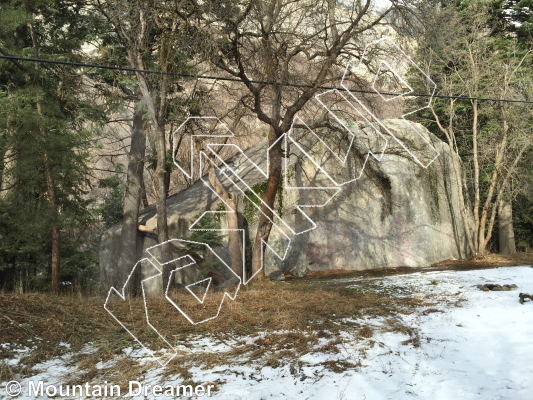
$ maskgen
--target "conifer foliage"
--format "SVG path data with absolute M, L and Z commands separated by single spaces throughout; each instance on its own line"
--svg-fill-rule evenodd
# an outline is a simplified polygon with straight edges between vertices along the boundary
M 215 217 L 212 213 L 207 213 L 202 216 L 203 212 L 195 215 L 194 220 L 195 221 L 202 217 L 194 226 L 191 235 L 187 240 L 194 242 L 207 244 L 212 248 L 221 246 L 225 235 L 220 233 L 221 225 L 220 220 Z M 189 243 L 184 243 L 187 249 L 188 254 L 197 254 L 202 256 L 206 255 L 206 248 L 203 244 Z
M 85 239 L 94 222 L 94 217 L 89 210 L 91 202 L 87 197 L 89 171 L 87 165 L 95 125 L 90 123 L 103 119 L 102 111 L 80 95 L 84 84 L 83 78 L 73 67 L 47 67 L 33 63 L 0 60 L 0 279 L 10 286 L 17 282 L 22 289 L 47 288 L 51 282 L 54 290 L 59 291 L 62 278 L 71 282 L 79 273 L 95 263 L 95 259 L 83 253 L 91 246 Z M 89 16 L 83 16 L 77 5 L 61 1 L 1 0 L 0 5 L 0 52 L 6 55 L 62 59 L 70 61 L 79 61 L 80 48 L 90 31 L 96 27 Z

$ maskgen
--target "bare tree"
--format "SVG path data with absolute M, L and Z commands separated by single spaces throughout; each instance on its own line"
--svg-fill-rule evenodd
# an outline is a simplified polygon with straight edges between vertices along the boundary
M 168 139 L 166 131 L 168 100 L 173 87 L 177 83 L 167 74 L 184 68 L 183 62 L 179 62 L 180 56 L 187 52 L 193 44 L 182 40 L 188 37 L 188 20 L 195 11 L 194 3 L 187 3 L 176 0 L 158 2 L 150 1 L 127 3 L 115 0 L 95 0 L 94 7 L 102 13 L 113 27 L 115 32 L 127 54 L 127 60 L 131 68 L 145 70 L 154 65 L 161 74 L 157 75 L 150 75 L 140 72 L 135 72 L 141 93 L 151 119 L 156 138 L 156 166 L 153 180 L 157 219 L 157 236 L 159 244 L 169 241 L 166 205 L 168 183 L 167 156 L 167 145 Z M 172 259 L 171 246 L 167 244 L 161 248 L 161 259 L 164 264 Z M 163 271 L 163 283 L 166 288 L 173 266 L 166 264 Z
M 503 219 L 507 219 L 502 202 L 505 196 L 509 181 L 525 153 L 533 144 L 529 122 L 533 115 L 530 107 L 514 103 L 480 101 L 476 98 L 509 98 L 518 100 L 527 98 L 531 91 L 531 84 L 523 77 L 523 68 L 531 57 L 530 51 L 521 54 L 516 47 L 516 42 L 508 38 L 508 47 L 505 51 L 499 46 L 495 33 L 498 29 L 488 21 L 489 5 L 482 3 L 472 3 L 464 13 L 449 9 L 439 12 L 421 47 L 419 57 L 430 75 L 436 80 L 441 94 L 452 96 L 461 95 L 471 97 L 467 106 L 464 101 L 453 99 L 431 103 L 430 107 L 434 122 L 447 139 L 451 151 L 467 161 L 462 167 L 457 156 L 454 160 L 454 168 L 460 197 L 461 213 L 470 250 L 473 255 L 484 254 L 491 237 L 499 207 Z M 468 223 L 468 204 L 464 189 L 472 194 L 471 211 L 474 221 L 473 232 Z M 461 167 L 466 168 L 467 180 L 461 174 Z
M 205 25 L 212 33 L 214 40 L 210 43 L 209 56 L 213 64 L 220 70 L 240 80 L 247 90 L 238 100 L 263 122 L 269 126 L 268 139 L 271 146 L 268 179 L 253 249 L 252 264 L 252 274 L 258 273 L 262 265 L 262 256 L 272 228 L 273 207 L 281 176 L 283 152 L 279 138 L 289 130 L 297 113 L 313 98 L 319 87 L 339 81 L 344 67 L 350 58 L 360 56 L 363 51 L 366 39 L 393 9 L 408 13 L 407 2 L 392 1 L 394 5 L 378 16 L 371 12 L 371 0 L 342 3 L 332 0 L 291 1 L 287 0 L 254 1 L 236 2 L 216 1 L 210 2 Z M 300 84 L 298 88 L 286 86 L 286 84 Z M 264 272 L 255 276 L 264 277 Z M 260 80 L 266 83 L 253 83 Z

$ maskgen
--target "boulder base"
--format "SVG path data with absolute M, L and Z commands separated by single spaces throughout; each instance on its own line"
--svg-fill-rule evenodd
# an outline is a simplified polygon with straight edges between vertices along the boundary
M 289 188 L 280 191 L 274 207 L 286 224 L 281 230 L 273 228 L 268 243 L 283 259 L 267 248 L 264 264 L 266 277 L 276 271 L 289 271 L 296 276 L 302 276 L 311 270 L 359 270 L 405 266 L 416 267 L 427 266 L 445 259 L 469 257 L 464 227 L 459 211 L 459 199 L 451 153 L 447 145 L 421 125 L 403 120 L 384 120 L 384 124 L 397 139 L 380 128 L 387 141 L 385 150 L 380 161 L 372 155 L 367 156 L 369 150 L 375 151 L 371 138 L 375 131 L 369 124 L 358 124 L 352 128 L 356 139 L 351 147 L 340 139 L 333 150 L 347 159 L 341 163 L 317 144 L 314 163 L 301 155 L 293 144 L 290 150 L 285 178 Z M 194 216 L 201 211 L 220 209 L 221 204 L 212 191 L 200 180 L 189 188 L 169 198 L 167 204 L 169 233 L 171 238 L 187 238 Z M 103 235 L 100 250 L 100 264 L 103 287 L 107 290 L 111 285 L 120 285 L 117 277 L 128 276 L 128 271 L 116 271 L 117 259 L 121 245 L 120 234 L 121 225 L 117 224 Z M 239 190 L 220 174 L 221 183 L 238 198 L 239 222 L 246 231 L 244 247 L 249 255 L 255 238 L 258 219 L 255 209 Z M 246 175 L 247 183 L 251 188 L 265 184 L 265 178 L 241 155 L 231 160 L 231 165 Z M 355 181 L 339 186 L 339 192 L 326 203 L 331 193 L 326 190 L 310 190 L 305 188 L 331 186 L 331 181 L 322 173 L 318 173 L 315 164 L 319 162 L 327 169 L 328 176 L 338 182 Z M 245 152 L 246 156 L 259 165 L 265 160 L 268 143 L 264 141 Z M 146 257 L 145 249 L 156 244 L 153 237 L 139 232 L 137 257 Z M 150 206 L 142 212 L 139 223 L 153 229 L 156 225 L 155 207 Z M 231 260 L 225 247 L 213 250 L 229 265 Z M 296 206 L 311 204 L 324 206 L 302 208 L 305 214 Z M 413 159 L 413 155 L 429 166 L 425 168 Z M 331 132 L 316 130 L 317 134 L 327 135 Z M 226 220 L 222 217 L 222 228 L 227 227 Z M 413 134 L 412 124 L 421 135 Z M 180 277 L 176 274 L 176 284 L 189 282 L 179 282 Z M 295 137 L 302 133 L 295 128 Z

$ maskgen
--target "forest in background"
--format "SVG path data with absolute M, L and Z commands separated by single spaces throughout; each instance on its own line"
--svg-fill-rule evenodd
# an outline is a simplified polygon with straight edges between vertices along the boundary
M 372 9 L 371 3 L 309 0 L 297 6 L 288 1 L 143 1 L 131 4 L 110 0 L 53 1 L 1 0 L 0 5 L 0 54 L 13 56 L 105 65 L 165 72 L 156 74 L 0 59 L 0 281 L 6 290 L 60 290 L 63 281 L 80 288 L 98 288 L 98 239 L 107 228 L 122 221 L 126 243 L 135 241 L 139 211 L 154 203 L 158 216 L 158 242 L 168 241 L 165 204 L 167 197 L 193 184 L 172 168 L 172 149 L 181 144 L 172 142 L 172 133 L 187 116 L 218 115 L 236 134 L 235 143 L 245 148 L 264 136 L 272 143 L 289 128 L 293 118 L 316 93 L 316 87 L 337 83 L 347 60 L 361 55 L 366 40 L 380 35 L 385 28 L 394 29 L 399 43 L 408 43 L 414 60 L 437 84 L 439 95 L 533 101 L 532 78 L 533 1 L 529 0 L 393 2 L 388 9 Z M 447 143 L 461 157 L 461 185 L 464 209 L 474 216 L 474 229 L 468 243 L 472 253 L 530 251 L 533 246 L 533 114 L 531 104 L 439 98 L 425 112 L 411 115 Z M 265 203 L 274 205 L 281 172 L 280 165 L 273 161 L 264 195 Z M 206 75 L 232 77 L 240 82 L 216 83 L 171 74 Z M 260 84 L 252 80 L 302 84 L 300 88 Z M 304 30 L 287 17 L 296 14 L 309 23 Z M 428 89 L 415 80 L 410 83 L 417 93 L 427 93 Z M 120 262 L 131 264 L 132 250 L 123 252 Z M 268 238 L 269 226 L 265 218 L 259 231 Z M 413 109 L 420 107 L 416 99 L 405 105 Z M 339 9 L 352 12 L 336 20 Z M 257 264 L 258 245 L 252 263 Z M 277 28 L 295 26 L 288 32 Z

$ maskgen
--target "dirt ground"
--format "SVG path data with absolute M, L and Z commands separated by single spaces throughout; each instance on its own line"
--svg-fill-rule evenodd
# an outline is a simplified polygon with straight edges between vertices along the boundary
M 361 271 L 332 270 L 328 271 L 310 271 L 304 278 L 296 278 L 286 275 L 286 282 L 305 285 L 312 284 L 317 284 L 322 287 L 321 281 L 329 281 L 337 279 L 382 277 L 380 276 L 422 272 L 449 270 L 463 270 L 486 269 L 507 266 L 533 265 L 533 252 L 521 252 L 511 255 L 489 254 L 475 258 L 454 260 L 450 259 L 439 262 L 426 267 L 412 267 L 402 266 L 395 268 L 380 268 Z
M 222 340 L 238 335 L 256 335 L 260 332 L 267 333 L 267 337 L 253 343 L 243 344 L 233 356 L 240 357 L 245 353 L 252 359 L 271 357 L 267 360 L 270 364 L 277 357 L 269 356 L 276 348 L 286 356 L 296 357 L 309 351 L 325 331 L 342 342 L 341 331 L 347 329 L 361 331 L 361 338 L 370 335 L 369 328 L 350 321 L 367 317 L 382 317 L 391 323 L 389 329 L 402 330 L 411 335 L 411 331 L 390 316 L 416 313 L 421 307 L 435 312 L 439 311 L 432 299 L 422 299 L 409 292 L 399 297 L 383 290 L 378 281 L 383 276 L 446 270 L 488 269 L 502 266 L 533 265 L 533 253 L 520 253 L 512 256 L 491 255 L 473 260 L 446 260 L 424 268 L 403 267 L 374 269 L 363 271 L 342 271 L 312 272 L 303 278 L 288 277 L 284 282 L 275 283 L 268 281 L 242 288 L 236 300 L 225 303 L 218 319 L 193 326 L 177 313 L 167 300 L 158 297 L 147 299 L 146 305 L 151 311 L 150 320 L 169 340 L 185 343 L 203 335 L 213 335 Z M 0 347 L 0 380 L 9 380 L 17 373 L 29 373 L 34 365 L 62 354 L 67 351 L 79 352 L 78 369 L 94 368 L 95 363 L 108 360 L 123 353 L 124 348 L 133 346 L 134 342 L 126 330 L 114 322 L 103 306 L 105 298 L 99 297 L 88 298 L 74 295 L 59 296 L 43 293 L 0 293 L 0 343 L 11 344 L 7 348 Z M 159 348 L 158 339 L 151 330 L 146 329 L 143 298 L 128 298 L 127 301 L 117 303 L 114 312 L 143 343 L 154 343 L 154 349 Z M 219 304 L 206 301 L 199 309 L 196 301 L 180 291 L 175 298 L 190 316 L 217 309 Z M 3 360 L 13 357 L 20 346 L 31 348 L 21 360 L 17 368 L 9 368 Z M 209 361 L 202 358 L 196 361 L 217 364 L 228 363 L 229 353 L 223 355 L 209 354 Z M 175 363 L 169 366 L 169 372 L 182 367 L 183 357 L 177 357 Z M 89 343 L 97 350 L 89 355 L 81 350 Z M 461 300 L 452 295 L 451 306 Z M 293 343 L 290 351 L 285 348 L 287 343 Z M 274 332 L 290 332 L 282 336 Z M 330 346 L 332 351 L 337 351 L 335 346 Z
M 478 269 L 479 268 L 489 268 L 506 266 L 529 265 L 533 264 L 533 252 L 521 252 L 512 255 L 490 254 L 473 259 L 461 260 L 446 260 L 432 265 L 431 267 L 439 267 L 441 266 L 453 268 L 453 267 L 462 268 Z

